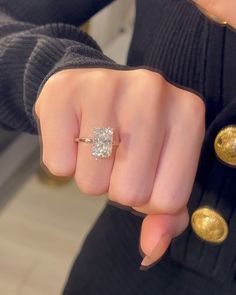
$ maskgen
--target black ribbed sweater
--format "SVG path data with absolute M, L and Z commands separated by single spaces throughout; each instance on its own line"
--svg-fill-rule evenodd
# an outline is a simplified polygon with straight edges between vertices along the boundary
M 97 43 L 77 27 L 103 7 L 113 1 L 110 0 L 70 0 L 66 1 L 62 0 L 24 0 L 20 1 L 10 0 L 0 0 L 0 125 L 6 129 L 37 133 L 36 123 L 32 113 L 32 109 L 38 93 L 46 80 L 55 72 L 68 67 L 102 67 L 123 68 L 103 54 Z M 221 108 L 231 100 L 236 91 L 235 68 L 235 62 L 228 63 L 226 69 L 225 62 L 222 58 L 224 50 L 234 52 L 236 48 L 235 33 L 208 20 L 191 2 L 183 0 L 138 0 L 136 4 L 136 13 L 135 28 L 129 52 L 126 68 L 143 66 L 161 72 L 172 82 L 197 92 L 207 104 L 208 113 L 207 120 L 207 125 Z M 233 56 L 229 54 L 229 58 Z
M 198 172 L 190 200 L 190 213 L 201 204 L 216 207 L 223 214 L 230 226 L 230 232 L 228 240 L 218 247 L 214 247 L 202 241 L 198 240 L 190 228 L 180 237 L 173 241 L 170 251 L 172 259 L 181 264 L 176 265 L 171 261 L 161 263 L 147 274 L 141 274 L 137 267 L 138 255 L 137 246 L 141 219 L 117 208 L 107 207 L 101 216 L 85 243 L 80 257 L 74 266 L 65 293 L 66 295 L 77 294 L 130 294 L 158 294 L 159 288 L 163 288 L 160 294 L 176 294 L 176 289 L 181 294 L 206 294 L 204 290 L 211 290 L 213 294 L 236 294 L 236 240 L 235 235 L 236 213 L 236 189 L 235 184 L 236 170 L 225 166 L 215 158 L 212 143 L 218 128 L 235 121 L 236 113 L 236 39 L 235 32 L 227 27 L 219 25 L 206 18 L 191 2 L 184 0 L 137 0 L 134 32 L 128 55 L 127 66 L 120 66 L 103 54 L 98 44 L 89 36 L 80 30 L 79 26 L 112 0 L 0 0 L 0 126 L 6 129 L 26 132 L 34 134 L 38 133 L 37 124 L 33 114 L 33 107 L 39 93 L 47 79 L 54 73 L 64 68 L 103 67 L 126 69 L 144 67 L 160 72 L 171 82 L 198 93 L 206 105 L 206 127 L 211 127 L 208 131 Z M 224 284 L 224 291 L 219 288 Z M 103 267 L 101 272 L 99 261 Z M 215 124 L 209 125 L 216 119 Z

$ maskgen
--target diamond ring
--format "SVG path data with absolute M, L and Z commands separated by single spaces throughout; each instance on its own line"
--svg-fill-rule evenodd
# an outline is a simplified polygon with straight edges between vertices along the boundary
M 119 142 L 114 141 L 113 138 L 114 132 L 112 127 L 94 127 L 93 131 L 93 135 L 92 138 L 86 137 L 76 138 L 75 141 L 78 142 L 84 142 L 82 143 L 92 144 L 92 148 L 91 152 L 93 156 L 97 159 L 98 158 L 108 158 L 111 156 L 112 152 L 112 147 L 115 146 L 119 145 Z

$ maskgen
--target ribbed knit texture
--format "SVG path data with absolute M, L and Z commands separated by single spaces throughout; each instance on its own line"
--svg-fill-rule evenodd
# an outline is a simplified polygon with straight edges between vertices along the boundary
M 236 96 L 236 78 L 235 71 L 236 63 L 234 54 L 236 45 L 235 33 L 226 27 L 218 25 L 205 17 L 191 1 L 171 0 L 147 0 L 144 5 L 143 0 L 137 0 L 137 14 L 133 39 L 129 50 L 128 63 L 131 66 L 145 65 L 154 71 L 158 70 L 171 82 L 179 86 L 197 93 L 205 101 L 207 110 L 206 119 L 207 128 L 217 114 Z M 145 36 L 144 40 L 140 41 L 140 36 Z
M 223 243 L 217 244 L 212 244 L 202 240 L 196 236 L 190 225 L 182 235 L 173 240 L 170 249 L 171 255 L 174 260 L 183 263 L 187 267 L 193 270 L 199 271 L 210 279 L 213 278 L 228 288 L 230 286 L 236 288 L 236 240 L 235 236 L 236 228 L 236 199 L 235 201 L 236 189 L 235 183 L 236 175 L 236 169 L 226 165 L 217 158 L 214 152 L 214 141 L 216 136 L 220 129 L 228 125 L 236 124 L 236 104 L 233 99 L 223 111 L 218 114 L 213 122 L 208 129 L 203 146 L 197 174 L 188 205 L 190 216 L 198 207 L 206 205 L 218 211 L 225 219 L 229 226 L 229 234 L 227 238 Z
M 32 113 L 32 109 L 41 88 L 50 76 L 61 69 L 81 67 L 103 67 L 125 69 L 104 55 L 96 42 L 77 27 L 97 11 L 112 1 L 105 0 L 101 1 L 79 1 L 78 6 L 76 1 L 41 1 L 37 3 L 28 0 L 24 0 L 21 5 L 16 5 L 14 0 L 0 0 L 1 17 L 0 22 L 0 82 L 1 107 L 0 112 L 0 125 L 6 129 L 37 133 L 37 127 L 35 119 Z M 210 112 L 207 125 L 219 110 L 218 98 L 222 100 L 222 92 L 208 93 L 207 85 L 211 85 L 210 89 L 217 89 L 221 92 L 222 87 L 218 87 L 222 82 L 221 71 L 214 73 L 214 81 L 210 78 L 213 68 L 208 72 L 208 60 L 207 55 L 208 49 L 211 44 L 211 37 L 220 39 L 218 43 L 224 46 L 226 33 L 225 28 L 212 26 L 209 22 L 198 10 L 194 5 L 186 1 L 160 1 L 148 0 L 143 6 L 143 1 L 137 1 L 137 14 L 134 34 L 127 63 L 131 67 L 146 66 L 160 72 L 171 82 L 195 92 L 205 101 Z M 216 64 L 215 68 L 223 67 L 221 57 L 222 53 L 218 47 L 217 54 L 213 60 Z M 231 99 L 228 93 L 227 100 Z M 215 32 L 210 31 L 214 28 Z M 231 83 L 230 87 L 235 84 Z
M 94 294 L 113 295 L 174 295 L 178 294 L 183 295 L 234 295 L 236 291 L 235 285 L 224 286 L 217 280 L 211 277 L 177 262 L 171 258 L 169 251 L 162 257 L 161 261 L 147 271 L 140 271 L 139 266 L 142 258 L 139 252 L 139 237 L 142 218 L 134 215 L 132 213 L 113 206 L 108 203 L 98 219 L 95 225 L 87 236 L 82 248 L 79 256 L 75 261 L 69 278 L 64 291 L 63 295 L 76 295 L 83 294 L 90 295 Z M 193 257 L 195 249 L 189 249 Z
M 111 1 L 95 1 L 81 1 L 77 8 L 76 1 L 69 1 L 69 3 L 62 1 L 40 1 L 36 3 L 33 1 L 24 1 L 20 4 L 16 5 L 14 0 L 10 1 L 0 0 L 0 7 L 1 11 L 0 26 L 0 125 L 5 129 L 12 130 L 23 131 L 34 134 L 38 133 L 36 120 L 33 114 L 33 107 L 40 89 L 49 77 L 58 70 L 67 67 L 70 65 L 74 67 L 99 66 L 109 66 L 115 68 L 116 63 L 104 55 L 96 42 L 89 36 L 75 25 L 79 25 L 88 18 Z M 82 16 L 76 18 L 77 13 Z M 118 68 L 122 67 L 117 65 Z
M 48 78 L 56 72 L 66 68 L 95 67 L 103 67 L 126 70 L 141 67 L 162 73 L 171 83 L 197 93 L 206 105 L 206 124 L 207 130 L 196 178 L 188 206 L 190 214 L 201 205 L 207 205 L 218 210 L 229 224 L 229 236 L 222 244 L 212 245 L 199 239 L 193 232 L 190 225 L 183 234 L 173 240 L 162 262 L 146 273 L 137 270 L 141 259 L 138 252 L 138 241 L 141 218 L 108 205 L 88 236 L 79 257 L 75 262 L 65 290 L 65 295 L 91 295 L 98 294 L 105 295 L 162 294 L 171 295 L 204 294 L 231 295 L 236 294 L 236 191 L 235 183 L 236 170 L 223 164 L 215 157 L 213 144 L 215 137 L 221 128 L 229 124 L 236 124 L 236 37 L 234 32 L 207 19 L 191 2 L 183 0 L 137 0 L 135 26 L 126 66 L 119 65 L 103 54 L 97 42 L 78 28 L 81 24 L 99 10 L 112 1 L 106 0 L 22 0 L 16 4 L 16 0 L 0 0 L 0 125 L 6 129 L 38 134 L 37 125 L 33 112 L 33 107 L 38 95 Z

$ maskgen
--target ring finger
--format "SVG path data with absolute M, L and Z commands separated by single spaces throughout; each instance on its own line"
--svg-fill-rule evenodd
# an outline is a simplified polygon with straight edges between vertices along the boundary
M 106 193 L 109 187 L 110 177 L 114 161 L 115 151 L 116 148 L 113 144 L 111 156 L 102 158 L 94 155 L 93 143 L 78 142 L 77 160 L 75 178 L 75 180 L 79 188 L 85 193 L 93 195 L 100 195 Z M 100 98 L 94 97 L 94 100 L 92 95 L 96 96 L 96 93 L 90 94 L 85 96 L 86 102 L 83 103 L 79 136 L 81 138 L 89 138 L 93 137 L 94 127 L 113 127 L 113 140 L 116 140 L 115 135 L 117 133 L 116 120 L 114 114 L 112 114 L 109 103 L 102 103 Z M 103 99 L 106 100 L 103 92 Z M 107 97 L 107 102 L 111 99 Z

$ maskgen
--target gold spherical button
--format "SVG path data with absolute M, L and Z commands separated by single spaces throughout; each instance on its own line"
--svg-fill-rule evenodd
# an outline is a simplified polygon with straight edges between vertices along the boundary
M 236 125 L 230 125 L 220 130 L 215 139 L 214 146 L 215 151 L 217 156 L 225 163 L 231 166 L 236 167 Z
M 208 207 L 202 207 L 198 209 L 192 214 L 191 221 L 191 225 L 195 233 L 202 239 L 209 242 L 215 243 L 219 243 L 223 242 L 226 238 L 228 234 L 228 226 L 226 222 L 222 216 L 219 213 L 212 209 Z

